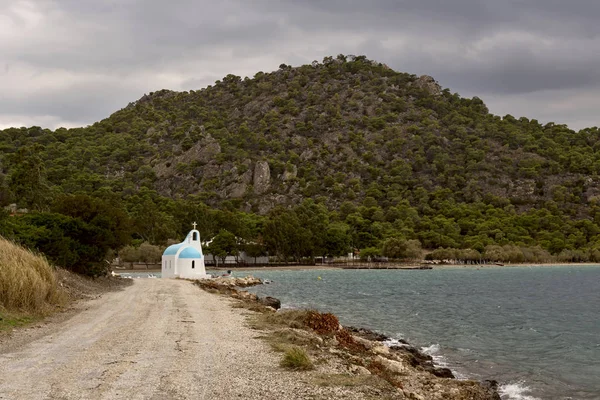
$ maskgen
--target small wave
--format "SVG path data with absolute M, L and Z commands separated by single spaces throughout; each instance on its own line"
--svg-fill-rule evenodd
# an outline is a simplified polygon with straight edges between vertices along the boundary
M 388 339 L 384 341 L 383 340 L 383 344 L 388 347 L 410 347 L 410 345 L 403 343 L 396 339 Z
M 525 386 L 523 382 L 513 383 L 501 385 L 499 389 L 499 393 L 502 400 L 541 400 L 541 399 L 529 395 L 531 389 Z
M 443 356 L 438 354 L 441 348 L 439 344 L 433 344 L 426 347 L 422 347 L 421 350 L 424 354 L 431 356 L 435 365 L 441 367 L 448 368 L 449 366 L 447 359 Z
M 428 355 L 433 356 L 440 351 L 440 345 L 438 344 L 434 344 L 426 347 L 422 347 L 421 350 L 424 353 Z

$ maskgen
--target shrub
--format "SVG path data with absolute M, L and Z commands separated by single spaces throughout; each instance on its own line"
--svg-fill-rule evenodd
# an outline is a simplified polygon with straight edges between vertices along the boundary
M 284 367 L 295 370 L 309 370 L 313 368 L 312 362 L 304 349 L 294 346 L 286 350 L 283 357 L 281 364 Z
M 363 344 L 356 342 L 351 333 L 347 329 L 343 329 L 338 331 L 335 336 L 340 346 L 344 347 L 352 351 L 362 352 L 366 350 L 366 348 Z
M 308 327 L 314 330 L 320 334 L 329 334 L 338 331 L 339 327 L 339 321 L 336 316 L 330 313 L 320 313 L 316 311 L 310 311 L 307 316 L 305 323 Z

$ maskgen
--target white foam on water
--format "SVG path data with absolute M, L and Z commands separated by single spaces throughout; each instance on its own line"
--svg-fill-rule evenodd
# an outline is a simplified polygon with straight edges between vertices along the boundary
M 499 392 L 501 399 L 506 400 L 541 400 L 541 399 L 529 395 L 531 389 L 525 386 L 524 382 L 519 382 L 517 383 L 512 383 L 501 385 L 499 388 Z
M 432 357 L 434 365 L 445 368 L 450 368 L 446 358 L 439 354 L 441 348 L 439 344 L 433 344 L 426 347 L 421 347 L 421 352 Z
M 383 344 L 388 347 L 410 347 L 410 345 L 403 343 L 396 339 L 388 339 L 384 341 L 383 340 Z
M 434 355 L 440 351 L 440 345 L 438 344 L 433 344 L 427 347 L 422 347 L 421 350 L 424 353 L 433 357 Z

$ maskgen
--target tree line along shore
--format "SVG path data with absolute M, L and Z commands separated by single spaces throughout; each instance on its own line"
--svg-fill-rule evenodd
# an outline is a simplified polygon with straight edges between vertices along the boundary
M 423 261 L 450 261 L 461 264 L 520 263 L 547 263 L 600 262 L 600 249 L 592 242 L 597 235 L 588 220 L 579 224 L 587 233 L 575 233 L 555 248 L 552 240 L 541 240 L 552 232 L 540 229 L 541 224 L 554 219 L 537 210 L 529 215 L 512 215 L 512 221 L 528 219 L 529 230 L 519 227 L 499 229 L 494 238 L 480 233 L 477 237 L 461 234 L 460 224 L 488 224 L 474 216 L 456 223 L 456 230 L 439 231 L 444 223 L 421 226 L 422 221 L 414 223 L 413 228 L 376 216 L 383 211 L 374 203 L 369 205 L 369 199 L 362 205 L 343 204 L 340 210 L 331 211 L 322 203 L 309 199 L 292 208 L 277 207 L 265 216 L 236 210 L 212 208 L 199 201 L 162 199 L 170 213 L 159 210 L 150 200 L 137 198 L 140 204 L 127 206 L 117 199 L 113 201 L 84 194 L 71 195 L 63 194 L 50 203 L 47 211 L 34 211 L 12 215 L 0 211 L 0 235 L 43 254 L 55 265 L 75 272 L 93 276 L 104 275 L 110 270 L 112 260 L 120 256 L 131 262 L 136 261 L 151 263 L 159 262 L 164 247 L 178 239 L 178 233 L 189 230 L 189 221 L 197 221 L 206 252 L 212 254 L 218 262 L 230 257 L 236 258 L 242 252 L 250 259 L 267 256 L 275 263 L 313 264 L 316 257 L 333 260 L 337 257 L 346 258 L 350 255 L 361 262 L 388 260 L 412 263 Z M 407 205 L 394 208 L 393 212 L 404 213 L 415 219 L 420 219 L 418 211 Z M 513 228 L 529 235 L 514 243 L 509 240 Z M 430 248 L 441 243 L 460 246 Z M 571 222 L 558 218 L 561 224 Z M 558 223 L 553 229 L 560 230 Z

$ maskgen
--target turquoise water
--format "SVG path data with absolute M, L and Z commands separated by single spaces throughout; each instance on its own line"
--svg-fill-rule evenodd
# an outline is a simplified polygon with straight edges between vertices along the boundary
M 502 399 L 521 400 L 546 399 L 600 399 L 600 267 L 523 267 L 475 269 L 467 268 L 407 271 L 389 270 L 358 270 L 253 271 L 252 275 L 273 280 L 273 284 L 252 288 L 254 292 L 279 298 L 284 307 L 309 307 L 336 313 L 343 324 L 367 327 L 397 338 L 403 338 L 434 356 L 438 363 L 452 368 L 459 376 L 477 379 L 496 379 L 501 383 Z

